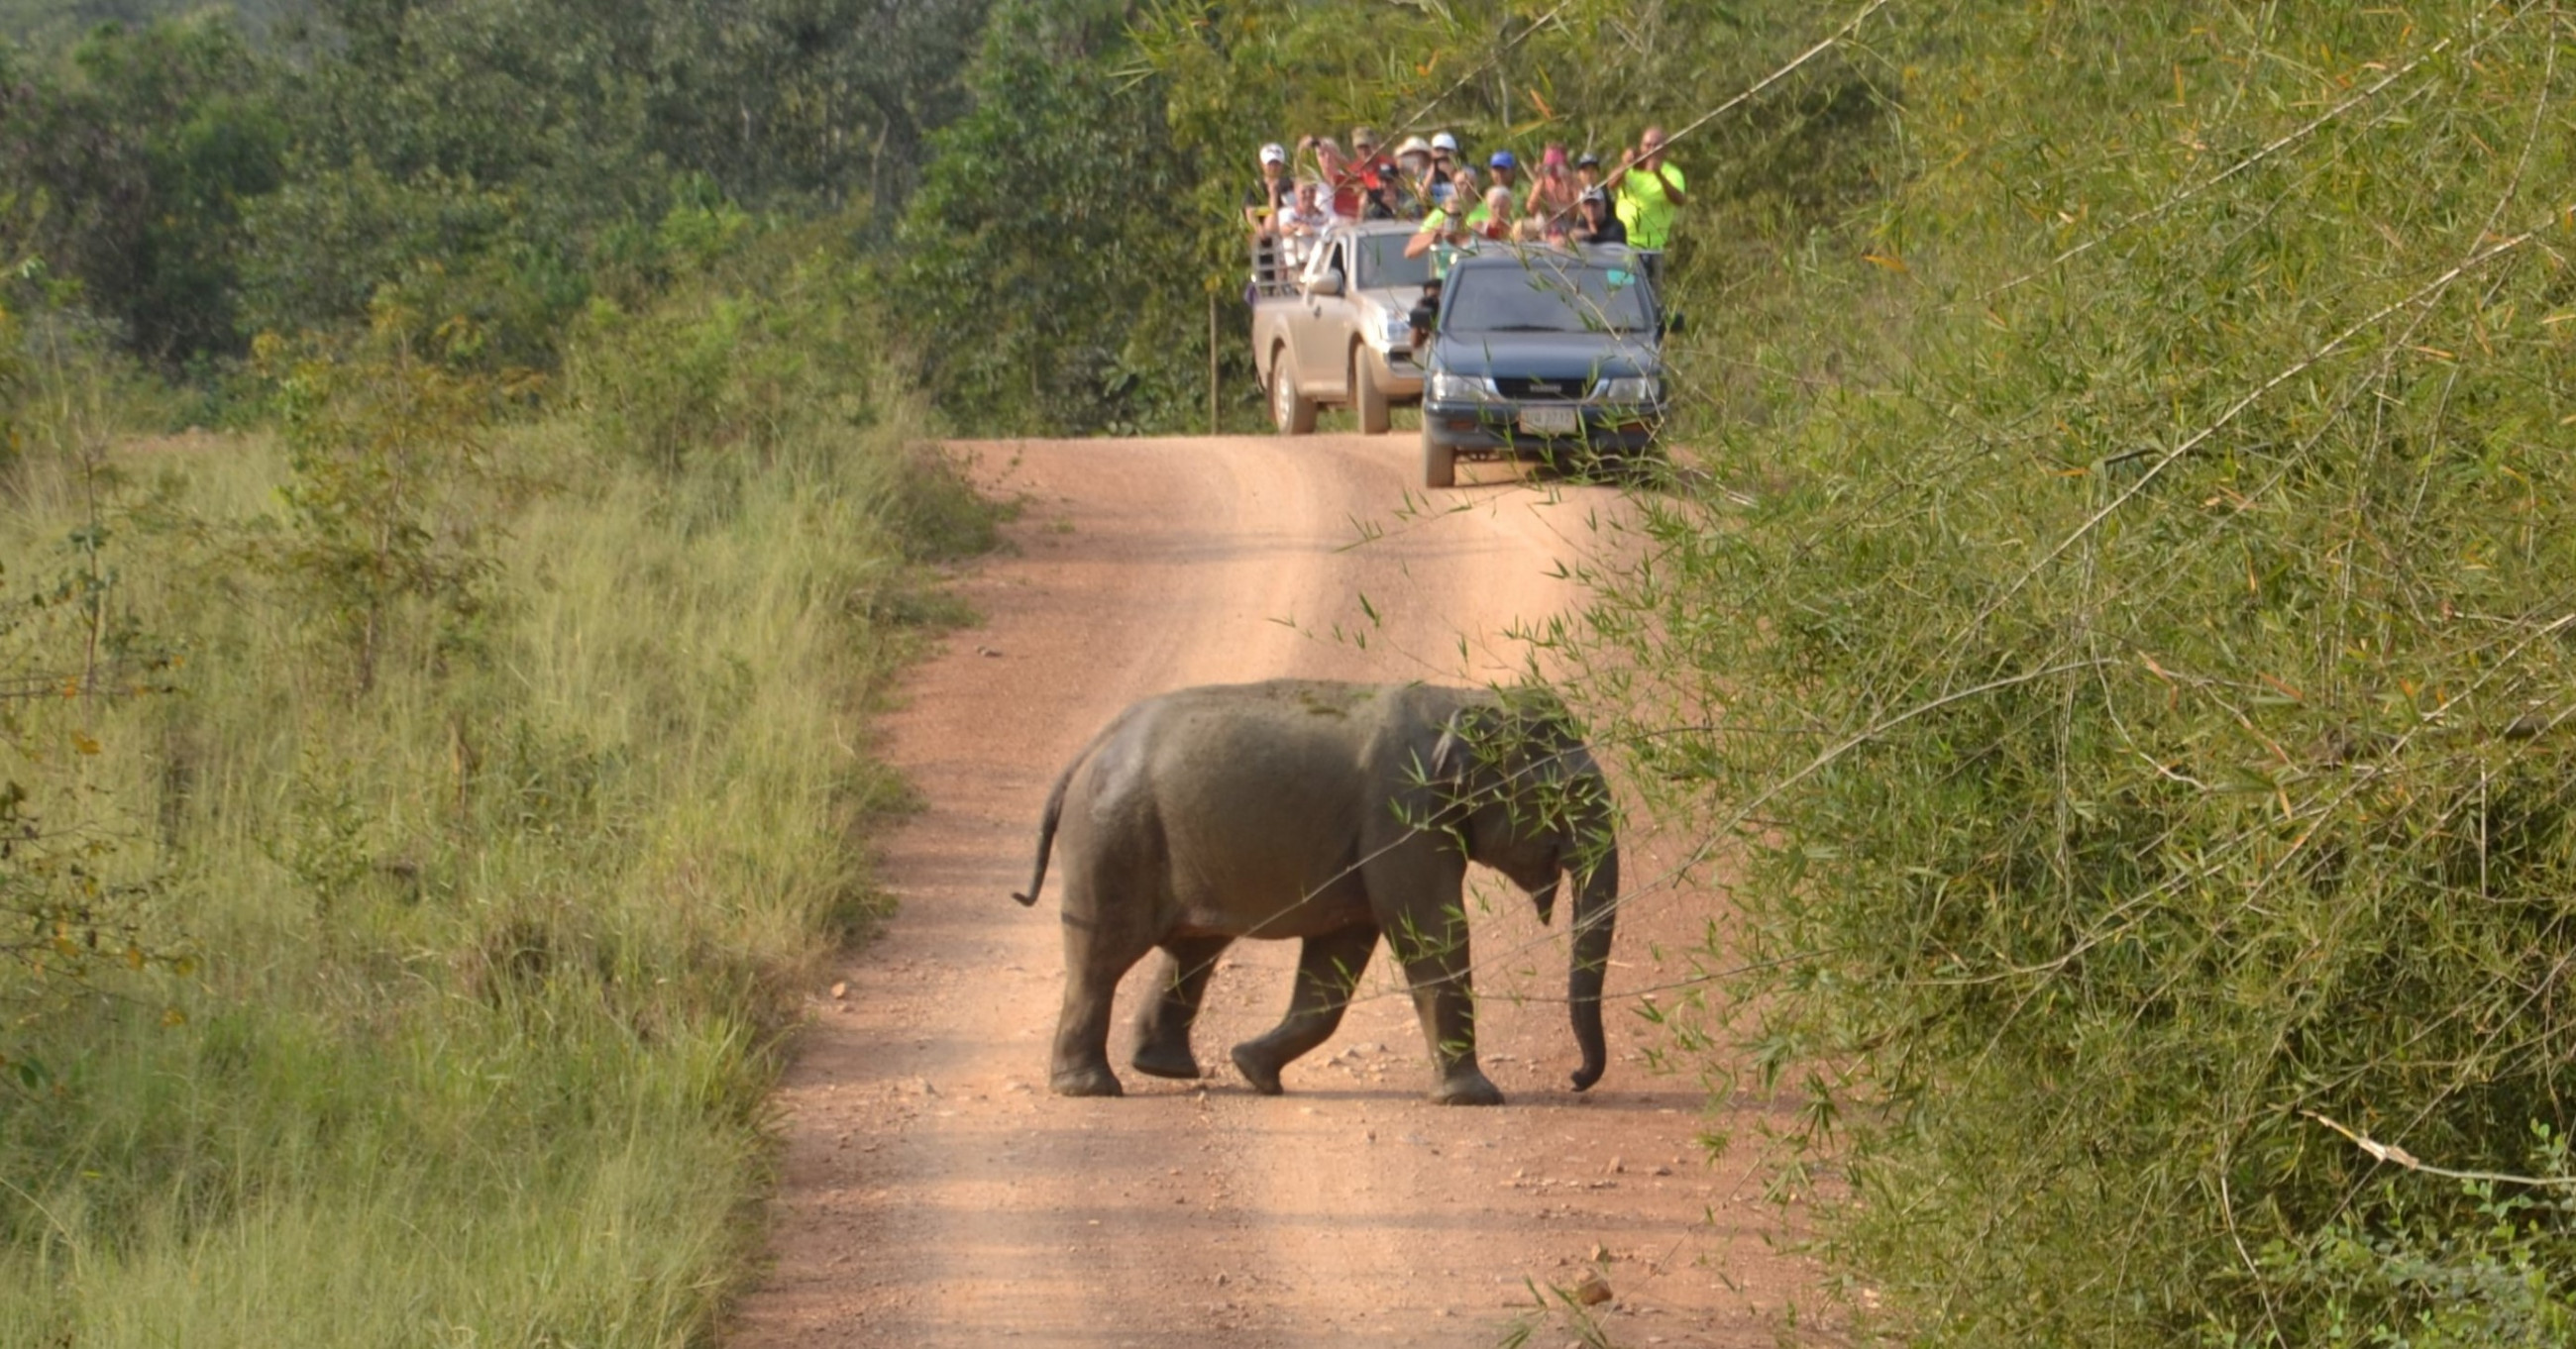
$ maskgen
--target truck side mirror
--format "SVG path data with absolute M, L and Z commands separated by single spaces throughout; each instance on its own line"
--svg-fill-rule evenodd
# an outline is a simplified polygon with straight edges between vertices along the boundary
M 1684 333 L 1687 329 L 1687 316 L 1677 311 L 1666 316 L 1662 325 L 1663 331 L 1667 334 Z
M 1345 285 L 1345 277 L 1340 270 L 1327 270 L 1313 280 L 1309 290 L 1310 297 L 1330 297 L 1343 295 Z

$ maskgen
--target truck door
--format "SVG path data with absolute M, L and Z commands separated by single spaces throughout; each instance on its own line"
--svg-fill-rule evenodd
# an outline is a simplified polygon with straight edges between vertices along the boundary
M 1347 235 L 1331 237 L 1305 275 L 1302 295 L 1289 324 L 1299 388 L 1313 395 L 1333 397 L 1345 394 L 1350 302 L 1347 291 L 1351 279 L 1349 241 Z M 1345 294 L 1331 297 L 1315 293 L 1312 282 L 1333 271 L 1344 277 Z

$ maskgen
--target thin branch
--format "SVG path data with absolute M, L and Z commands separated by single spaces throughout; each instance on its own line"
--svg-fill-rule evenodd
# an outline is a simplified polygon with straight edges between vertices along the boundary
M 2379 1142 L 2360 1133 L 2319 1112 L 2303 1109 L 2300 1114 L 2338 1133 L 2374 1159 L 2425 1174 L 2464 1181 L 2503 1184 L 2537 1188 L 2576 1187 L 2576 1176 L 2537 1177 L 2495 1172 L 2452 1169 L 2423 1162 L 2401 1146 Z

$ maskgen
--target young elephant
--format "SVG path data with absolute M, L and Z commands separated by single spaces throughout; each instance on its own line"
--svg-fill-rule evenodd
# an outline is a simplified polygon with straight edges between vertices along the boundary
M 1619 864 L 1601 772 L 1553 699 L 1539 693 L 1285 680 L 1181 690 L 1133 705 L 1102 730 L 1053 784 L 1040 828 L 1034 878 L 1021 904 L 1034 904 L 1060 833 L 1065 856 L 1062 912 L 1068 978 L 1052 1061 L 1052 1089 L 1063 1095 L 1120 1095 L 1105 1044 L 1117 982 L 1150 947 L 1167 953 L 1156 996 L 1139 1018 L 1135 1068 L 1158 1077 L 1199 1077 L 1189 1035 L 1217 955 L 1238 936 L 1304 940 L 1290 1011 L 1273 1031 L 1233 1048 L 1232 1060 L 1259 1092 L 1278 1094 L 1281 1068 L 1330 1037 L 1381 934 L 1406 972 L 1436 1068 L 1435 1102 L 1497 1105 L 1502 1096 L 1477 1066 L 1463 877 L 1469 859 L 1497 869 L 1529 894 L 1546 922 L 1561 873 L 1577 878 L 1569 996 L 1583 1090 L 1601 1077 L 1605 1055 L 1599 999 L 1613 933 Z

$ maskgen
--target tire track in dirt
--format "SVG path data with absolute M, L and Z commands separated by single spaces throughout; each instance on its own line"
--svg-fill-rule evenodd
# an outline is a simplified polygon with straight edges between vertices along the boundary
M 1295 943 L 1238 942 L 1213 982 L 1196 1038 L 1208 1082 L 1165 1082 L 1123 1069 L 1123 1033 L 1148 961 L 1127 981 L 1113 1053 L 1130 1093 L 1124 1100 L 1061 1100 L 1046 1093 L 1046 1054 L 1062 983 L 1053 890 L 1030 913 L 1007 898 L 1026 882 L 1038 806 L 1061 764 L 1120 706 L 1174 686 L 1286 676 L 1463 681 L 1510 674 L 1523 655 L 1503 634 L 1580 604 L 1558 567 L 1610 542 L 1595 526 L 1620 517 L 1616 494 L 1588 488 L 1533 489 L 1512 478 L 1408 500 L 1416 459 L 1409 438 L 1259 438 L 987 443 L 970 447 L 987 488 L 1027 500 L 1007 553 L 976 566 L 958 585 L 983 616 L 916 672 L 884 746 L 928 803 L 887 840 L 882 876 L 902 905 L 882 938 L 846 962 L 847 999 L 819 996 L 781 1099 L 786 1141 L 767 1283 L 740 1307 L 730 1345 L 1493 1345 L 1532 1304 L 1526 1281 L 1569 1283 L 1599 1247 L 1619 1300 L 1600 1319 L 1620 1344 L 1771 1345 L 1779 1306 L 1811 1277 L 1763 1241 L 1777 1216 L 1753 1201 L 1741 1160 L 1705 1165 L 1693 1137 L 1704 1128 L 1745 1133 L 1750 1110 L 1708 1118 L 1695 1083 L 1649 1076 L 1634 1053 L 1652 1034 L 1617 995 L 1686 972 L 1668 953 L 1699 938 L 1715 900 L 1670 893 L 1625 915 L 1610 983 L 1613 1063 L 1604 1084 L 1579 1097 L 1563 1081 L 1575 1055 L 1560 1003 L 1563 987 L 1565 950 L 1497 877 L 1474 877 L 1483 1062 L 1512 1103 L 1499 1110 L 1442 1109 L 1420 1101 L 1429 1071 L 1411 1006 L 1382 950 L 1338 1035 L 1287 1073 L 1288 1096 L 1259 1098 L 1233 1076 L 1224 1048 L 1273 1024 L 1287 1002 Z M 1661 869 L 1653 840 L 1628 840 L 1632 877 Z

